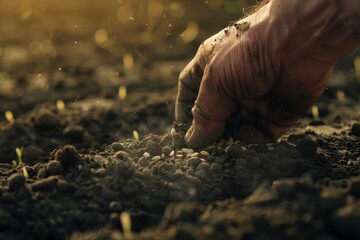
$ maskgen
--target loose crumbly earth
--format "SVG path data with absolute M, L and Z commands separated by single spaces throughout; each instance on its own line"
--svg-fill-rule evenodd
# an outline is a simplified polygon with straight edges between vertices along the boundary
M 330 84 L 318 104 L 320 118 L 314 120 L 310 112 L 304 115 L 299 124 L 277 142 L 269 144 L 256 144 L 264 137 L 251 127 L 243 126 L 238 132 L 239 139 L 226 138 L 198 152 L 185 148 L 183 140 L 184 126 L 173 125 L 177 76 L 200 43 L 184 44 L 172 49 L 164 47 L 177 39 L 178 34 L 168 35 L 165 40 L 139 46 L 134 52 L 146 53 L 144 59 L 138 57 L 133 73 L 125 74 L 122 63 L 124 50 L 103 48 L 92 44 L 93 34 L 81 38 L 74 44 L 64 43 L 68 35 L 55 32 L 56 56 L 36 57 L 28 53 L 26 39 L 22 30 L 18 30 L 18 41 L 14 43 L 11 34 L 2 34 L 3 47 L 0 52 L 0 113 L 11 110 L 16 120 L 11 124 L 1 114 L 0 121 L 0 239 L 18 240 L 23 239 L 175 239 L 180 240 L 203 239 L 360 239 L 360 81 L 350 74 L 339 75 L 330 80 Z M 118 98 L 119 85 L 127 85 L 128 94 L 123 101 Z M 131 232 L 122 230 L 127 221 L 120 221 L 128 214 L 131 220 Z M 55 106 L 58 99 L 64 100 L 65 108 Z M 14 25 L 8 25 L 9 33 L 14 33 Z M 140 37 L 128 36 L 131 41 Z M 25 34 L 29 39 L 34 34 Z M 211 18 L 217 22 L 222 18 Z
M 311 115 L 305 115 L 301 122 L 279 141 L 272 144 L 245 144 L 254 136 L 251 128 L 244 128 L 242 140 L 225 139 L 198 152 L 185 148 L 178 128 L 172 129 L 175 88 L 156 93 L 132 91 L 124 102 L 110 96 L 80 100 L 70 104 L 62 111 L 51 105 L 40 105 L 17 118 L 12 125 L 2 121 L 0 140 L 0 184 L 0 239 L 123 239 L 120 215 L 125 212 L 131 215 L 132 239 L 358 239 L 360 235 L 360 123 L 360 105 L 355 91 L 360 85 L 358 81 L 348 79 L 340 86 L 329 87 L 319 104 L 320 120 L 313 121 Z M 13 167 L 11 161 L 17 159 L 15 152 L 16 147 L 23 147 L 23 166 Z M 337 89 L 345 89 L 346 99 L 340 101 L 335 97 Z M 140 132 L 140 139 L 134 140 L 133 130 Z

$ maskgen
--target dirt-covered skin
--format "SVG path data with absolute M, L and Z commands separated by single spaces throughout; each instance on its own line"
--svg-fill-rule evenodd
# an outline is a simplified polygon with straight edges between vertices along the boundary
M 348 80 L 340 86 L 330 87 L 319 104 L 320 120 L 314 121 L 310 115 L 306 115 L 299 124 L 277 143 L 263 144 L 247 144 L 245 140 L 253 137 L 251 128 L 244 128 L 242 140 L 225 139 L 196 153 L 184 147 L 182 127 L 176 126 L 172 131 L 174 89 L 158 94 L 154 93 L 130 94 L 126 103 L 111 97 L 82 100 L 69 105 L 61 112 L 52 106 L 40 106 L 15 120 L 14 124 L 2 123 L 1 141 L 0 190 L 0 239 L 103 239 L 107 238 L 121 239 L 122 227 L 119 219 L 120 213 L 127 212 L 131 215 L 133 239 L 344 239 L 359 238 L 360 210 L 360 145 L 359 141 L 360 131 L 360 107 L 357 97 L 351 93 L 360 83 Z M 15 167 L 10 162 L 16 159 L 15 147 L 24 147 L 23 156 L 24 165 Z M 338 89 L 345 89 L 347 99 L 340 101 L 334 97 Z M 140 140 L 135 140 L 132 136 L 134 129 L 140 133 Z M 146 131 L 159 134 L 145 135 Z

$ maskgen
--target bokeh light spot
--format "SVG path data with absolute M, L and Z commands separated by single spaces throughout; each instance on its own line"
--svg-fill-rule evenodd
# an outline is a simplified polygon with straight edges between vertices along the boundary
M 182 32 L 180 36 L 184 42 L 188 43 L 191 42 L 197 38 L 199 32 L 199 28 L 197 23 L 193 21 L 189 21 L 187 25 L 187 28 Z
M 108 39 L 108 31 L 106 29 L 102 28 L 102 29 L 97 30 L 94 35 L 94 39 L 96 43 L 96 44 L 101 45 L 105 43 Z
M 169 7 L 169 11 L 172 16 L 178 18 L 182 17 L 185 13 L 186 11 L 185 7 L 183 3 L 178 1 L 175 1 L 171 3 Z
M 120 7 L 119 8 L 117 12 L 117 17 L 120 22 L 125 22 L 130 21 L 130 20 L 133 16 L 133 8 L 129 5 L 125 5 Z

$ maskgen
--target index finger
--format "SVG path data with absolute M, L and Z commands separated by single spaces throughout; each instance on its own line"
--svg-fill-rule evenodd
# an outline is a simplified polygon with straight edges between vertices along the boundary
M 178 90 L 175 108 L 175 118 L 176 122 L 181 123 L 188 123 L 191 119 L 191 109 L 197 97 L 201 81 L 203 74 L 203 69 L 201 65 L 199 50 L 197 54 L 193 60 L 188 64 L 180 74 L 178 84 Z

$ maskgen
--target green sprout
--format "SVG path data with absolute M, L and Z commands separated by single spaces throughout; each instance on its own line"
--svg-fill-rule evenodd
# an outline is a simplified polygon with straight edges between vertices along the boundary
M 22 147 L 20 148 L 16 148 L 15 151 L 17 155 L 17 161 L 15 160 L 12 161 L 12 166 L 15 168 L 19 166 L 22 166 L 23 164 L 23 152 L 24 148 Z

